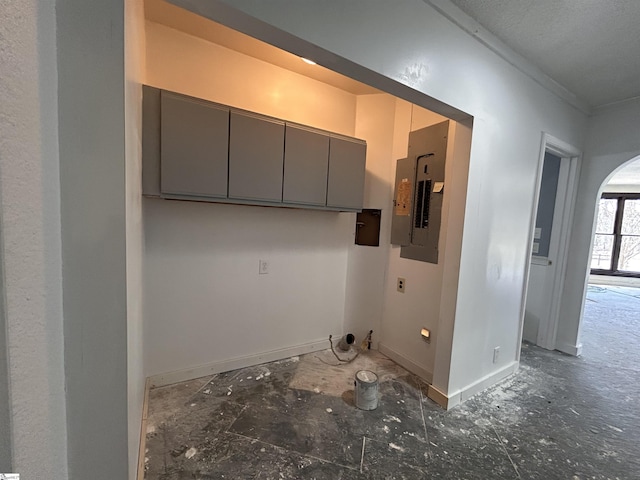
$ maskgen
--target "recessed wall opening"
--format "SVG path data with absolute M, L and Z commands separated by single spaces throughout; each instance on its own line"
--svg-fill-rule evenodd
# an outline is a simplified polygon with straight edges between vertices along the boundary
M 557 139 L 544 135 L 540 160 L 538 197 L 537 206 L 533 216 L 534 221 L 531 231 L 531 253 L 522 331 L 523 340 L 550 350 L 558 349 L 575 355 L 579 352 L 568 351 L 556 341 L 558 329 L 562 327 L 562 320 L 559 314 L 561 295 L 564 283 L 570 240 L 570 233 L 577 192 L 579 164 L 579 150 Z
M 378 247 L 356 244 L 357 214 L 297 209 L 270 208 L 144 198 L 145 371 L 155 385 L 167 384 L 213 371 L 223 371 L 279 357 L 326 348 L 329 333 L 337 337 L 352 331 L 358 344 L 373 329 L 372 345 L 428 381 L 432 381 L 440 315 L 398 315 L 404 309 L 438 311 L 441 306 L 443 270 L 447 268 L 444 261 L 431 265 L 399 259 L 399 249 L 390 245 L 390 221 L 396 160 L 407 156 L 409 132 L 454 118 L 447 130 L 450 144 L 445 175 L 447 186 L 438 193 L 443 197 L 441 237 L 462 235 L 464 201 L 451 205 L 452 196 L 465 198 L 472 124 L 466 115 L 397 83 L 396 88 L 408 96 L 424 97 L 424 103 L 438 106 L 440 114 L 322 67 L 304 62 L 301 58 L 162 1 L 149 0 L 145 2 L 146 58 L 145 85 L 367 141 L 363 210 L 375 213 L 380 223 Z M 397 269 L 408 279 L 407 293 L 398 298 L 394 282 Z M 419 332 L 426 327 L 431 331 L 432 343 L 424 343 Z M 227 342 L 227 338 L 242 338 L 241 342 Z
M 597 206 L 596 222 L 590 266 L 593 281 L 606 280 L 602 277 L 624 277 L 640 279 L 640 159 L 635 159 L 620 168 L 602 187 L 602 193 Z
M 640 158 L 636 157 L 618 168 L 602 185 L 596 207 L 590 264 L 590 272 L 579 333 L 584 357 L 602 362 L 619 363 L 623 371 L 627 365 L 637 365 L 640 360 L 633 352 L 638 351 L 638 337 L 628 333 L 637 331 L 640 314 Z

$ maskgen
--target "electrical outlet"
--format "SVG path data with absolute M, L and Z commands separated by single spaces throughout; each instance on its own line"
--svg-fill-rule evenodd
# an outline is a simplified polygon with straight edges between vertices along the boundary
M 401 293 L 404 293 L 405 291 L 406 281 L 404 278 L 398 277 L 397 282 L 397 291 Z
M 493 362 L 494 364 L 498 362 L 500 354 L 500 347 L 498 346 L 494 348 L 493 355 Z
M 269 272 L 269 265 L 268 261 L 264 260 L 259 260 L 259 274 L 268 274 Z

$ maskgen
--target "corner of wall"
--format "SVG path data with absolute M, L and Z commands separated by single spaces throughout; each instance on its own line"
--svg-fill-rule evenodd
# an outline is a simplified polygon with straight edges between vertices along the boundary
M 141 429 L 145 388 L 143 326 L 143 302 L 142 267 L 144 243 L 143 238 L 141 175 L 142 89 L 145 66 L 145 24 L 143 3 L 136 0 L 125 0 L 125 23 L 124 27 L 125 43 L 125 147 L 126 247 L 127 318 L 128 438 L 129 480 L 135 480 L 137 475 L 143 431 Z
M 2 212 L 2 203 L 0 200 L 0 432 L 4 432 L 0 436 L 0 472 L 8 472 L 12 471 L 12 433 L 10 403 L 9 380 L 8 350 L 6 330 L 5 289 L 4 285 L 5 281 L 4 276 L 4 244 L 2 236 L 3 229 L 2 222 L 3 217 Z M 0 199 L 2 199 L 2 186 L 0 181 Z
M 470 125 L 451 121 L 449 129 L 449 137 L 452 144 L 447 160 L 445 177 L 446 181 L 445 188 L 454 194 L 447 197 L 446 203 L 443 207 L 443 216 L 446 220 L 446 225 L 444 241 L 445 245 L 443 260 L 443 286 L 441 294 L 438 330 L 438 335 L 435 340 L 434 385 L 445 395 L 449 395 L 452 358 L 455 338 L 455 326 L 464 224 L 466 206 L 472 131 Z

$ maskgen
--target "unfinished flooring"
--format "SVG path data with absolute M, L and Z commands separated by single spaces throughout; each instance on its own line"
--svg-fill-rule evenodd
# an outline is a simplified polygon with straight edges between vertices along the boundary
M 154 389 L 150 392 L 145 479 L 152 480 L 203 479 L 503 479 L 640 479 L 640 352 L 639 346 L 640 290 L 622 292 L 590 286 L 585 322 L 584 357 L 576 358 L 524 344 L 520 371 L 509 379 L 447 412 L 425 397 L 424 383 L 377 352 L 367 353 L 348 366 L 337 366 L 330 350 Z M 380 378 L 380 404 L 375 411 L 356 410 L 353 401 L 353 377 L 358 369 L 376 370 Z

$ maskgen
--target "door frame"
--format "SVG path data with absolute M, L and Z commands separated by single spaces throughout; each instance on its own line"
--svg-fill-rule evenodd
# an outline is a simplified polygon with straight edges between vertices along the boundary
M 527 249 L 527 257 L 523 290 L 521 310 L 519 342 L 517 350 L 519 359 L 520 346 L 524 329 L 524 323 L 526 308 L 526 302 L 532 263 L 541 262 L 531 255 L 533 244 L 537 212 L 545 153 L 549 152 L 561 158 L 561 169 L 554 212 L 552 247 L 556 250 L 556 258 L 553 265 L 546 259 L 546 264 L 553 268 L 553 283 L 551 287 L 551 299 L 548 311 L 550 315 L 545 319 L 541 319 L 538 330 L 537 345 L 547 349 L 556 349 L 556 340 L 562 295 L 566 278 L 567 263 L 572 225 L 574 217 L 582 152 L 578 148 L 547 133 L 543 133 L 538 161 L 534 200 L 532 208 Z M 556 215 L 560 209 L 560 216 Z

